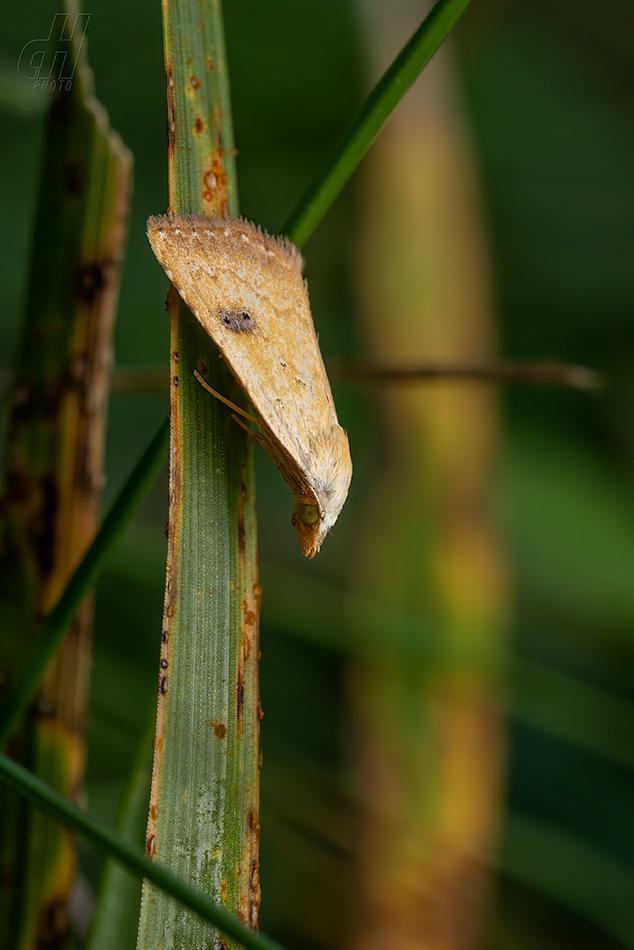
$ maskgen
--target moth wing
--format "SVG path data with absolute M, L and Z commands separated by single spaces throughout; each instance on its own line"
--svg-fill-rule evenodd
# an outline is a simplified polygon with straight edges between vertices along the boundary
M 314 490 L 327 478 L 321 465 L 332 466 L 333 438 L 339 443 L 346 436 L 340 428 L 314 328 L 302 271 L 303 261 L 298 251 L 288 242 L 268 236 L 241 218 L 225 220 L 168 215 L 148 219 L 148 236 L 156 256 L 192 312 L 214 340 L 276 443 L 270 452 L 296 494 L 300 494 L 304 478 Z M 349 454 L 340 463 L 351 472 Z

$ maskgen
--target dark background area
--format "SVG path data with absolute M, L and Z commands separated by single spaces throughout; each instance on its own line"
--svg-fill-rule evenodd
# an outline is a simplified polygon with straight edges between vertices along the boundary
M 615 700 L 634 701 L 634 7 L 627 1 L 474 0 L 453 39 L 482 174 L 496 275 L 501 353 L 520 358 L 556 357 L 594 367 L 605 377 L 606 390 L 597 396 L 562 389 L 516 388 L 505 395 L 505 437 L 497 496 L 515 585 L 514 649 L 589 688 L 599 687 Z M 263 589 L 262 644 L 263 747 L 262 928 L 290 946 L 315 947 L 292 906 L 320 918 L 322 907 L 306 908 L 294 863 L 301 850 L 324 847 L 318 825 L 309 830 L 285 808 L 290 774 L 323 776 L 333 784 L 344 766 L 343 659 L 335 652 L 281 632 L 267 612 L 267 586 L 275 586 L 275 567 L 337 585 L 344 580 L 355 516 L 360 507 L 377 440 L 366 396 L 349 386 L 335 392 L 340 417 L 350 434 L 356 471 L 352 494 L 333 536 L 316 562 L 302 563 L 290 522 L 290 497 L 271 461 L 258 450 L 258 511 Z M 355 10 L 350 3 L 236 0 L 225 7 L 242 214 L 277 233 L 359 106 L 365 92 L 364 53 Z M 135 195 L 116 337 L 116 361 L 124 366 L 166 363 L 168 348 L 167 283 L 145 239 L 144 221 L 167 205 L 165 111 L 160 8 L 147 0 L 99 0 L 90 4 L 89 54 L 98 96 L 135 157 Z M 88 800 L 91 813 L 109 822 L 155 689 L 165 556 L 166 481 L 163 475 L 142 506 L 98 587 L 91 707 Z M 608 860 L 634 882 L 634 779 L 631 771 L 600 750 L 591 751 L 523 721 L 512 720 L 508 808 L 547 822 L 586 847 L 590 862 Z M 45 101 L 16 71 L 22 45 L 48 33 L 54 7 L 40 1 L 4 10 L 0 52 L 1 196 L 5 226 L 0 231 L 0 370 L 9 372 L 25 287 Z M 350 266 L 355 237 L 357 198 L 354 178 L 305 249 L 312 308 L 326 359 L 356 352 L 355 311 Z M 499 916 L 527 939 L 526 946 L 592 948 L 620 947 L 541 888 L 502 879 Z M 105 506 L 166 412 L 166 395 L 117 395 L 110 400 Z M 562 696 L 560 714 L 589 716 L 608 742 L 616 731 L 625 743 L 634 715 L 602 723 L 600 711 L 567 706 Z M 345 860 L 331 849 L 328 859 L 343 883 L 322 900 L 344 900 Z M 99 862 L 85 853 L 85 873 L 94 880 Z

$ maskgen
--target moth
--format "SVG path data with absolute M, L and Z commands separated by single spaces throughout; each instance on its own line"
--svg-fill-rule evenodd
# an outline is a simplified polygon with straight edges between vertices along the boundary
M 156 256 L 173 285 L 220 350 L 257 414 L 257 420 L 233 406 L 258 424 L 255 436 L 272 458 L 291 489 L 295 505 L 292 519 L 305 557 L 313 558 L 343 507 L 353 472 L 347 435 L 339 423 L 310 312 L 307 285 L 302 276 L 304 262 L 297 248 L 287 238 L 271 236 L 246 220 L 170 214 L 148 218 L 148 238 Z M 225 402 L 229 400 L 210 390 Z

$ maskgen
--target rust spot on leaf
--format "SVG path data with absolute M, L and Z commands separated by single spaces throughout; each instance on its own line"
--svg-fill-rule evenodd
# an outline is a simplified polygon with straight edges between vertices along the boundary
M 244 701 L 245 697 L 244 672 L 242 662 L 240 662 L 238 672 L 236 687 L 236 712 L 238 732 L 241 737 L 243 733 L 244 719 Z
M 49 475 L 43 475 L 39 480 L 39 485 L 41 501 L 38 510 L 31 519 L 29 535 L 31 544 L 40 572 L 44 576 L 49 575 L 54 567 L 56 532 L 56 520 L 58 511 L 59 499 L 58 487 L 54 478 Z
M 75 286 L 75 296 L 88 305 L 92 305 L 99 292 L 103 290 L 106 282 L 105 273 L 105 265 L 101 262 L 84 263 L 79 269 L 77 274 Z
M 243 556 L 246 552 L 246 530 L 243 522 L 241 520 L 238 525 L 238 542 L 241 554 Z
M 170 172 L 170 180 L 175 173 L 175 146 L 176 138 L 175 115 L 174 90 L 171 62 L 166 61 L 165 67 L 166 79 L 167 122 L 168 146 L 168 161 Z M 174 194 L 174 190 L 170 187 L 170 195 Z
M 215 734 L 219 739 L 224 739 L 227 734 L 227 729 L 225 723 L 215 722 L 214 721 L 213 726 Z
M 259 836 L 261 829 L 258 812 L 256 808 L 252 807 L 249 811 L 248 816 L 248 824 L 249 830 Z
M 210 170 L 204 174 L 203 179 L 205 185 L 211 193 L 215 193 L 218 187 L 218 180 L 217 176 L 215 172 Z
M 227 178 L 223 167 L 220 148 L 208 160 L 202 176 L 202 197 L 210 212 L 214 211 L 224 217 L 228 214 L 222 209 L 228 207 L 226 196 Z

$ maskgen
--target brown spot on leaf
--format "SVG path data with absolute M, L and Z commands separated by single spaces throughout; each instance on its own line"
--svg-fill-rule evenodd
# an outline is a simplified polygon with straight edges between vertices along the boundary
M 105 287 L 105 279 L 104 266 L 100 263 L 94 262 L 83 264 L 78 270 L 75 287 L 75 296 L 88 305 L 92 305 L 99 292 Z
M 201 84 L 200 80 L 194 75 L 192 75 L 189 81 L 192 88 L 196 89 L 200 88 Z
M 194 131 L 196 135 L 200 135 L 204 130 L 205 126 L 204 122 L 200 116 L 197 116 L 194 125 Z
M 31 520 L 29 534 L 32 547 L 40 572 L 44 576 L 50 574 L 54 566 L 56 530 L 56 519 L 59 505 L 58 486 L 53 477 L 49 475 L 42 475 L 39 480 L 39 486 L 41 494 L 41 502 L 38 511 Z
M 145 848 L 146 854 L 149 858 L 154 858 L 156 851 L 155 835 L 150 835 L 146 842 Z
M 202 176 L 202 198 L 210 206 L 209 211 L 214 211 L 222 216 L 228 216 L 222 211 L 223 205 L 227 206 L 226 197 L 227 177 L 222 163 L 221 150 L 219 147 L 205 164 L 206 166 Z
M 224 739 L 227 734 L 227 729 L 225 723 L 214 723 L 214 729 L 215 735 L 220 739 Z
M 236 713 L 238 732 L 241 737 L 243 733 L 244 719 L 244 701 L 245 697 L 244 672 L 241 661 L 239 665 L 236 687 Z
M 174 167 L 175 153 L 175 139 L 176 135 L 175 122 L 175 113 L 174 90 L 172 70 L 170 61 L 166 61 L 165 67 L 166 81 L 167 121 L 168 147 L 168 160 L 171 173 Z
M 240 550 L 243 555 L 246 553 L 246 528 L 241 520 L 238 525 L 238 542 Z

